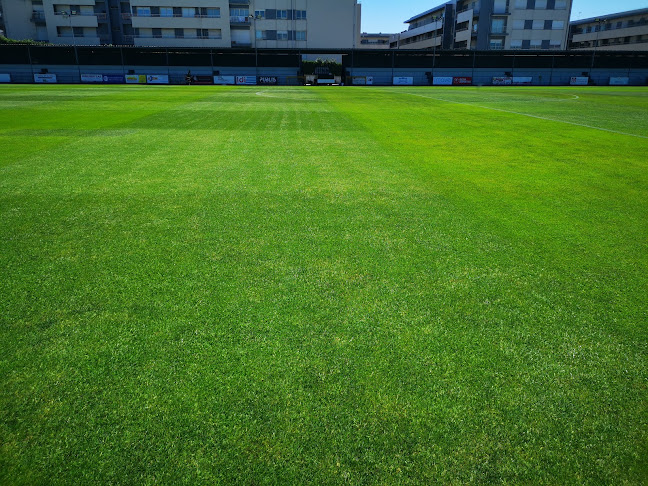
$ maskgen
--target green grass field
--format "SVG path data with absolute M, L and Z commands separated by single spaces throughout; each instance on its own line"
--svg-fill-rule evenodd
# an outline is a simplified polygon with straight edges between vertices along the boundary
M 1 86 L 0 103 L 0 484 L 385 484 L 478 483 L 531 484 L 645 484 L 648 477 L 648 88 L 350 88 Z

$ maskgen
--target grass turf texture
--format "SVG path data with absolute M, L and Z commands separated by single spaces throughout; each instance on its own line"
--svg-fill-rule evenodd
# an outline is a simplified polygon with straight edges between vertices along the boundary
M 648 90 L 621 88 L 551 89 L 309 88 L 5 86 L 0 88 L 0 273 L 0 483 L 238 484 L 423 484 L 428 483 L 641 484 L 648 476 L 648 115 Z

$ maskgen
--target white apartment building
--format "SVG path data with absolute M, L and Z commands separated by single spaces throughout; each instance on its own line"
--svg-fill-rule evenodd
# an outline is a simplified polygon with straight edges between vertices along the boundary
M 390 43 L 391 48 L 402 49 L 429 49 L 433 48 L 490 50 L 517 49 L 567 49 L 567 38 L 572 0 L 453 0 L 413 17 L 405 22 L 409 24 L 409 29 L 392 37 Z
M 340 49 L 357 47 L 360 43 L 361 7 L 357 0 L 81 0 L 0 0 L 5 12 L 8 36 L 17 39 L 31 39 L 60 44 L 91 45 L 105 44 L 171 47 L 223 47 L 288 48 L 323 48 Z
M 586 49 L 648 51 L 648 8 L 622 12 L 576 21 L 570 24 L 570 50 Z

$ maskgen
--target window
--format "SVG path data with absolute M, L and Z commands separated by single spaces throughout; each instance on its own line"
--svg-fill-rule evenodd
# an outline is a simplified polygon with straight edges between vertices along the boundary
M 545 20 L 544 23 L 544 30 L 552 30 L 552 20 Z
M 532 50 L 533 49 L 540 49 L 542 45 L 542 40 L 531 40 L 530 45 Z
M 535 9 L 535 0 L 527 0 L 527 9 L 531 10 Z
M 194 17 L 196 16 L 196 12 L 194 7 L 183 7 L 182 10 L 182 17 Z
M 533 20 L 532 22 L 532 26 L 533 30 L 543 30 L 545 24 L 543 20 Z
M 504 40 L 502 39 L 491 39 L 490 41 L 489 48 L 492 50 L 499 50 L 503 49 L 504 45 Z
M 555 6 L 554 8 L 558 10 L 563 10 L 567 9 L 567 0 L 555 0 Z
M 230 9 L 230 16 L 233 17 L 248 17 L 249 15 L 249 9 L 245 8 L 232 8 L 234 9 Z
M 184 29 L 182 28 L 176 28 L 175 31 L 175 37 L 178 38 L 184 38 Z
M 530 47 L 530 40 L 523 40 L 522 43 L 522 49 L 529 49 Z
M 510 45 L 511 49 L 521 49 L 522 45 L 522 40 L 511 40 L 511 44 Z
M 206 16 L 209 18 L 220 18 L 221 14 L 220 13 L 220 8 L 207 8 L 206 11 Z
M 277 31 L 277 40 L 288 40 L 288 32 L 286 31 Z
M 259 30 L 256 30 L 255 37 L 258 40 L 263 40 L 264 36 L 263 37 L 263 32 Z
M 175 29 L 162 29 L 162 37 L 165 38 L 175 38 Z
M 501 34 L 506 32 L 505 19 L 492 19 L 491 29 L 491 33 L 496 34 Z
M 153 28 L 152 30 L 152 34 L 153 38 L 161 38 L 162 36 L 162 32 L 161 28 Z
M 525 21 L 523 20 L 514 20 L 513 23 L 513 29 L 516 30 L 523 30 L 525 27 Z
M 296 40 L 299 41 L 306 41 L 306 31 L 297 31 L 296 34 Z
M 494 0 L 493 13 L 497 14 L 506 13 L 507 11 L 507 0 Z
M 533 27 L 533 20 L 525 20 L 524 23 L 524 29 L 527 30 L 531 30 Z
M 552 25 L 552 29 L 555 30 L 563 30 L 564 28 L 564 21 L 558 20 L 554 20 Z
M 173 17 L 173 8 L 171 7 L 160 7 L 159 12 L 160 17 Z
M 306 20 L 306 10 L 295 10 L 295 14 L 294 18 L 297 20 Z
M 535 8 L 536 10 L 541 9 L 546 9 L 547 7 L 547 0 L 536 0 L 535 3 Z
M 276 13 L 276 18 L 279 19 L 288 19 L 287 10 L 277 10 Z
M 137 7 L 136 10 L 136 16 L 141 17 L 150 17 L 151 15 L 151 11 L 150 7 Z
M 84 28 L 82 27 L 73 27 L 73 33 L 75 37 L 84 37 Z
M 207 38 L 209 35 L 208 29 L 196 29 L 196 36 L 199 38 Z
M 518 9 L 526 9 L 527 3 L 527 1 L 525 0 L 515 0 L 515 8 Z
M 265 19 L 265 10 L 256 10 L 254 15 L 256 19 Z

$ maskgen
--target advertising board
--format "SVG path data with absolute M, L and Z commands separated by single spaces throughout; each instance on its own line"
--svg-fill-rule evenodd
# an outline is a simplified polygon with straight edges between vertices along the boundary
M 145 75 L 126 75 L 125 78 L 125 82 L 128 84 L 146 84 L 147 82 L 147 76 Z
M 278 77 L 276 76 L 259 76 L 258 79 L 258 84 L 263 85 L 277 85 L 278 83 Z
M 589 82 L 589 77 L 571 77 L 570 81 L 570 85 L 575 86 L 587 86 Z
M 37 83 L 57 83 L 57 76 L 54 74 L 34 74 L 34 82 Z
M 512 85 L 512 78 L 510 77 L 493 77 L 492 82 L 493 86 L 507 86 Z
M 453 83 L 453 77 L 434 77 L 433 80 L 433 85 L 438 86 L 451 86 Z
M 213 79 L 213 83 L 216 85 L 232 85 L 236 84 L 236 81 L 235 76 L 214 76 Z
M 102 82 L 106 84 L 120 84 L 124 83 L 124 76 L 122 75 L 105 74 L 104 76 L 103 74 L 103 80 Z
M 0 74 L 0 83 L 9 83 L 11 82 L 11 78 L 10 74 Z
M 146 82 L 149 84 L 169 84 L 169 76 L 167 75 L 147 75 L 146 78 Z
M 409 86 L 413 85 L 413 77 L 394 77 L 393 80 L 393 85 L 404 86 Z
M 372 76 L 367 76 L 366 79 L 366 85 L 373 85 L 374 81 L 374 77 Z
M 629 85 L 629 77 L 610 77 L 609 85 L 613 86 L 618 86 Z
M 452 80 L 452 85 L 456 86 L 471 85 L 472 85 L 472 77 L 453 77 Z
M 194 75 L 193 77 L 192 75 L 191 83 L 195 85 L 210 85 L 214 84 L 214 80 L 213 76 L 207 75 Z
M 236 84 L 239 85 L 255 85 L 257 84 L 257 80 L 256 76 L 236 76 Z
M 102 83 L 103 81 L 103 76 L 100 74 L 81 74 L 81 82 L 84 83 Z

